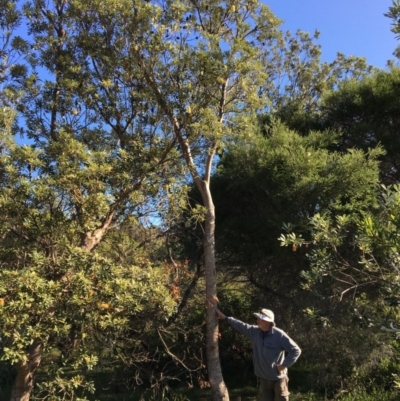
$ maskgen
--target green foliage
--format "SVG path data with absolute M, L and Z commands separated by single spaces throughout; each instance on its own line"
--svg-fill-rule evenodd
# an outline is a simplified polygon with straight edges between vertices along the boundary
M 379 339 L 374 335 L 369 336 L 370 343 L 360 342 L 370 328 L 368 318 L 374 320 L 377 314 L 367 306 L 359 307 L 364 319 L 360 321 L 350 302 L 337 302 L 337 298 L 331 299 L 317 286 L 312 293 L 300 289 L 306 282 L 300 275 L 301 270 L 310 274 L 307 256 L 314 248 L 310 236 L 309 218 L 317 213 L 327 213 L 334 218 L 345 213 L 351 219 L 357 219 L 365 212 L 378 207 L 379 201 L 377 196 L 379 163 L 377 159 L 383 152 L 378 148 L 366 153 L 356 150 L 344 153 L 332 151 L 332 146 L 341 138 L 333 132 L 312 132 L 307 136 L 303 136 L 272 120 L 268 130 L 255 135 L 252 141 L 240 142 L 231 146 L 221 159 L 215 180 L 214 194 L 218 221 L 217 232 L 219 264 L 231 284 L 236 288 L 240 302 L 230 309 L 232 314 L 251 322 L 251 312 L 267 304 L 276 314 L 278 326 L 289 332 L 298 342 L 304 351 L 297 367 L 306 372 L 300 381 L 306 386 L 334 388 L 348 382 L 359 368 L 369 369 L 371 351 L 378 348 L 383 356 L 389 351 L 380 348 Z M 290 235 L 286 236 L 290 249 L 282 249 L 277 239 L 282 233 L 282 225 Z M 233 345 L 243 352 L 249 352 L 241 340 L 235 338 Z M 222 304 L 230 308 L 228 299 L 221 295 Z M 244 361 L 236 355 L 235 365 Z M 330 227 L 325 229 L 324 234 L 332 235 Z M 341 224 L 347 224 L 343 218 L 337 217 Z M 331 289 L 331 283 L 326 282 L 325 289 Z M 324 260 L 318 255 L 322 270 Z M 241 288 L 239 283 L 246 283 L 245 288 Z M 345 369 L 346 362 L 351 369 Z M 227 203 L 226 199 L 236 199 Z M 245 371 L 245 362 L 241 371 Z M 337 340 L 340 336 L 340 346 Z
M 303 137 L 275 122 L 258 130 L 259 110 L 268 110 L 306 129 L 312 123 L 301 120 L 301 111 L 318 111 L 320 94 L 335 88 L 341 79 L 363 76 L 369 70 L 362 59 L 339 55 L 332 64 L 321 63 L 317 37 L 300 31 L 294 36 L 279 32 L 280 20 L 264 5 L 256 1 L 233 2 L 89 0 L 20 1 L 0 0 L 1 56 L 0 82 L 4 89 L 0 96 L 0 287 L 1 359 L 17 368 L 31 361 L 30 346 L 40 344 L 42 361 L 36 399 L 81 399 L 94 391 L 90 374 L 117 364 L 116 372 L 134 387 L 145 378 L 154 396 L 175 397 L 163 391 L 172 376 L 207 386 L 203 351 L 205 339 L 203 263 L 199 248 L 201 234 L 195 239 L 195 271 L 189 270 L 182 243 L 192 232 L 193 225 L 206 225 L 210 207 L 196 205 L 188 212 L 185 180 L 190 174 L 200 190 L 209 183 L 216 153 L 221 157 L 214 184 L 219 222 L 219 257 L 222 265 L 246 266 L 244 270 L 233 268 L 222 277 L 222 302 L 243 316 L 255 305 L 263 304 L 270 293 L 283 304 L 298 291 L 295 275 L 306 263 L 296 261 L 297 253 L 282 252 L 276 241 L 283 221 L 293 221 L 303 237 L 288 237 L 289 242 L 302 245 L 309 234 L 307 219 L 320 211 L 318 241 L 342 241 L 339 234 L 370 208 L 376 207 L 377 159 L 384 156 L 376 141 L 369 151 L 330 152 L 343 141 L 333 130 L 308 132 Z M 390 245 L 398 231 L 383 236 L 379 220 L 364 220 L 363 252 L 376 252 L 375 240 Z M 233 360 L 248 369 L 246 344 L 239 344 Z M 233 281 L 244 276 L 267 291 L 253 294 L 245 284 Z M 27 37 L 15 36 L 15 30 L 21 22 L 27 25 Z M 323 306 L 308 313 L 323 322 Z M 283 323 L 289 325 L 294 309 L 289 307 Z M 24 145 L 17 144 L 12 135 L 21 134 Z M 180 312 L 186 307 L 191 311 L 187 315 Z
M 390 7 L 388 12 L 384 14 L 384 15 L 392 20 L 391 29 L 392 32 L 396 34 L 396 38 L 399 39 L 400 37 L 400 2 L 397 0 L 392 0 L 392 6 Z M 400 46 L 395 50 L 394 55 L 398 58 L 400 57 Z
M 356 148 L 366 151 L 379 145 L 384 149 L 385 154 L 379 156 L 382 182 L 386 184 L 397 183 L 399 166 L 397 160 L 397 155 L 399 151 L 399 146 L 397 133 L 399 129 L 399 115 L 398 104 L 400 75 L 398 68 L 392 66 L 388 71 L 380 70 L 374 71 L 370 74 L 355 78 L 342 80 L 331 90 L 324 91 L 318 99 L 318 107 L 314 112 L 310 113 L 299 107 L 297 111 L 291 110 L 286 116 L 283 110 L 277 112 L 289 127 L 300 131 L 303 135 L 307 135 L 313 129 L 339 131 L 341 135 L 337 143 L 331 145 L 331 149 L 344 151 Z
M 307 256 L 310 263 L 310 268 L 302 272 L 303 287 L 316 293 L 321 297 L 328 297 L 334 304 L 336 298 L 353 309 L 354 317 L 360 327 L 365 327 L 376 336 L 381 325 L 386 328 L 388 320 L 398 321 L 399 287 L 398 255 L 399 251 L 399 226 L 395 217 L 399 212 L 399 186 L 387 187 L 382 188 L 378 209 L 364 210 L 359 216 L 347 214 L 333 217 L 328 213 L 314 215 L 310 221 L 312 227 L 309 239 L 305 240 L 297 236 L 282 235 L 281 240 L 282 245 L 294 245 L 301 248 L 306 243 L 311 249 Z M 363 383 L 366 379 L 375 385 L 395 388 L 395 375 L 398 371 L 398 341 L 390 342 L 387 333 L 380 341 L 382 345 L 387 344 L 386 357 L 380 354 L 379 363 L 359 370 L 354 378 L 355 384 Z M 325 319 L 324 315 L 318 315 L 312 310 L 310 316 L 314 319 Z
M 81 45 L 80 22 L 73 14 L 79 3 L 59 1 L 46 3 L 35 1 L 23 6 L 29 34 L 27 40 L 15 36 L 7 53 L 18 54 L 23 63 L 15 64 L 4 77 L 6 84 L 1 104 L 16 104 L 19 113 L 18 123 L 14 123 L 15 111 L 9 106 L 2 107 L 0 117 L 1 140 L 0 181 L 1 236 L 0 257 L 2 282 L 0 287 L 2 336 L 1 343 L 1 359 L 19 367 L 30 362 L 29 346 L 34 343 L 41 346 L 42 366 L 39 370 L 42 378 L 35 396 L 76 399 L 75 389 L 92 390 L 88 376 L 70 370 L 90 371 L 105 357 L 108 361 L 122 361 L 124 347 L 133 360 L 138 353 L 144 361 L 151 354 L 131 332 L 138 326 L 147 335 L 154 332 L 148 321 L 164 323 L 175 310 L 176 299 L 171 296 L 169 275 L 160 259 L 153 263 L 145 251 L 137 251 L 128 259 L 100 244 L 113 231 L 139 231 L 145 213 L 166 213 L 184 192 L 185 188 L 175 189 L 169 175 L 177 183 L 181 170 L 175 161 L 173 146 L 167 137 L 148 127 L 137 112 L 138 101 L 133 98 L 136 87 L 126 83 L 135 81 L 134 71 L 122 72 L 127 58 L 102 59 L 92 63 L 87 62 L 89 48 Z M 163 184 L 169 184 L 171 195 L 167 201 L 157 202 L 154 197 L 162 193 Z M 31 141 L 26 145 L 15 144 L 12 135 L 12 128 Z M 118 85 L 110 84 L 118 74 L 121 78 Z M 164 168 L 167 153 L 170 158 L 168 168 Z
M 262 241 L 270 251 L 274 247 L 282 225 L 285 221 L 293 223 L 303 231 L 308 223 L 308 218 L 318 211 L 328 210 L 337 215 L 344 211 L 357 214 L 364 209 L 377 204 L 375 190 L 378 180 L 377 172 L 378 166 L 377 157 L 383 153 L 379 148 L 372 150 L 367 154 L 356 150 L 343 154 L 328 151 L 328 146 L 337 140 L 337 136 L 329 131 L 322 133 L 314 132 L 304 138 L 281 124 L 275 124 L 271 133 L 268 137 L 258 136 L 253 142 L 241 143 L 229 149 L 229 153 L 222 158 L 218 171 L 218 187 L 226 185 L 224 195 L 216 200 L 216 205 L 232 192 L 243 194 L 236 203 L 219 207 L 219 216 L 229 225 L 239 228 L 242 240 L 234 241 L 237 256 L 240 243 L 256 254 L 245 256 L 249 258 L 258 255 L 257 247 L 249 248 L 250 235 L 255 235 L 251 241 Z M 243 242 L 243 233 L 249 236 L 248 242 Z M 228 228 L 225 235 L 229 235 Z
M 391 392 L 386 392 L 381 388 L 374 388 L 372 391 L 363 389 L 348 392 L 344 392 L 344 394 L 340 395 L 337 399 L 341 401 L 372 401 L 378 398 L 383 401 L 395 401 L 398 396 L 398 394 Z
M 0 251 L 2 263 L 0 297 L 2 303 L 0 314 L 2 329 L 2 359 L 14 364 L 28 360 L 26 349 L 35 339 L 44 345 L 44 359 L 61 347 L 60 362 L 65 365 L 75 364 L 89 370 L 95 366 L 100 351 L 106 343 L 110 350 L 110 358 L 119 356 L 114 352 L 132 327 L 147 321 L 149 316 L 155 321 L 164 321 L 174 310 L 176 304 L 168 289 L 169 279 L 162 266 L 153 264 L 146 258 L 138 254 L 126 261 L 118 262 L 118 254 L 111 260 L 100 248 L 90 253 L 80 245 L 81 240 L 79 223 L 71 213 L 62 190 L 56 187 L 55 177 L 43 175 L 30 179 L 18 176 L 18 164 L 24 168 L 27 158 L 34 167 L 36 161 L 40 165 L 40 152 L 32 152 L 32 148 L 15 147 L 2 166 L 7 175 L 7 186 L 3 186 L 1 192 L 2 227 L 1 234 L 3 239 Z M 72 391 L 69 384 L 64 387 L 58 382 L 62 379 L 55 377 L 53 383 L 51 374 L 47 387 L 42 387 L 43 391 L 56 391 L 51 386 L 56 385 L 58 390 Z M 90 218 L 92 212 L 86 200 L 85 210 Z M 85 228 L 90 229 L 90 219 L 83 221 Z M 96 198 L 97 206 L 101 206 L 101 199 Z M 95 213 L 100 214 L 102 209 L 94 208 Z M 19 164 L 9 163 L 14 157 Z M 107 197 L 102 201 L 107 204 Z
M 317 42 L 321 33 L 317 30 L 312 36 L 310 33 L 298 30 L 294 36 L 289 30 L 280 37 L 275 46 L 270 46 L 264 56 L 264 64 L 268 74 L 268 79 L 261 88 L 270 101 L 270 111 L 275 114 L 296 129 L 302 132 L 314 124 L 314 129 L 318 129 L 318 124 L 310 122 L 308 114 L 318 112 L 321 95 L 326 91 L 334 88 L 341 82 L 351 78 L 358 79 L 371 71 L 372 67 L 367 65 L 364 58 L 348 56 L 338 52 L 336 59 L 330 63 L 321 62 L 321 46 Z
M 281 236 L 281 245 L 294 244 L 299 247 L 306 243 L 312 243 L 314 246 L 309 256 L 311 261 L 311 270 L 303 273 L 308 289 L 325 276 L 331 277 L 339 282 L 336 289 L 338 295 L 342 296 L 349 291 L 359 293 L 374 294 L 377 288 L 388 298 L 395 299 L 399 297 L 397 284 L 399 277 L 397 269 L 399 248 L 398 238 L 399 228 L 397 219 L 400 195 L 398 186 L 388 187 L 383 187 L 378 211 L 366 210 L 358 216 L 342 215 L 333 219 L 327 214 L 323 215 L 317 214 L 311 218 L 310 223 L 312 227 L 310 240 L 306 241 L 302 238 L 291 235 Z
M 69 379 L 65 379 L 57 375 L 53 381 L 49 382 L 39 383 L 38 388 L 39 394 L 46 394 L 43 398 L 39 396 L 37 397 L 33 397 L 33 400 L 45 400 L 47 399 L 57 401 L 63 401 L 67 400 L 76 401 L 88 401 L 88 398 L 79 394 L 83 393 L 94 394 L 94 382 L 88 382 L 83 376 L 79 375 L 74 376 Z
M 0 0 L 0 8 L 2 11 L 0 14 L 0 84 L 4 85 L 7 81 L 10 73 L 10 68 L 16 60 L 15 54 L 10 49 L 10 43 L 15 31 L 21 22 L 21 14 L 17 6 L 18 0 Z M 8 98 L 2 92 L 0 95 L 0 106 L 8 105 Z

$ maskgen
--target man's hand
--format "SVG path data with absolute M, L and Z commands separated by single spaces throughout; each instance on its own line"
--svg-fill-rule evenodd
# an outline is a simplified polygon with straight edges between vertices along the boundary
M 220 320 L 225 320 L 226 316 L 227 315 L 224 315 L 217 307 L 216 310 L 217 318 Z
M 276 367 L 279 373 L 280 373 L 286 369 L 286 367 L 281 364 L 277 365 L 276 366 Z

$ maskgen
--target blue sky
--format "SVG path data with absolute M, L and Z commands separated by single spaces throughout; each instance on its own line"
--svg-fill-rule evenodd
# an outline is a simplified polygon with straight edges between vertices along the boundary
M 348 55 L 352 55 L 366 57 L 368 63 L 380 68 L 385 68 L 388 59 L 393 59 L 392 53 L 400 42 L 395 40 L 395 36 L 390 30 L 390 19 L 383 16 L 392 4 L 392 0 L 261 0 L 271 8 L 275 15 L 284 21 L 282 28 L 294 32 L 298 29 L 312 33 L 317 29 L 322 33 L 318 42 L 322 47 L 322 60 L 329 62 L 334 59 L 338 51 Z M 23 29 L 21 26 L 20 33 Z
M 293 33 L 298 29 L 312 33 L 317 29 L 322 33 L 318 42 L 322 47 L 322 55 L 323 61 L 332 61 L 338 51 L 350 55 L 366 57 L 368 63 L 380 68 L 385 68 L 388 59 L 393 59 L 392 53 L 400 42 L 396 41 L 395 36 L 390 30 L 390 19 L 383 16 L 392 4 L 392 0 L 264 0 L 263 2 L 269 6 L 276 16 L 285 21 L 282 28 Z

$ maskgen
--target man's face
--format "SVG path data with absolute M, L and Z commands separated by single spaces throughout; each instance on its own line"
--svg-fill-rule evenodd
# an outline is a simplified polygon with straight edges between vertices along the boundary
M 259 318 L 257 318 L 257 324 L 259 328 L 263 331 L 269 331 L 273 323 L 265 321 Z

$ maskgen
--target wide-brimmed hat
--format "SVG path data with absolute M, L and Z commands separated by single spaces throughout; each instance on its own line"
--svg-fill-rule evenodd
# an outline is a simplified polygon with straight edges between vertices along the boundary
M 271 310 L 267 309 L 263 309 L 259 312 L 253 314 L 256 316 L 260 319 L 265 321 L 274 323 L 274 314 Z

